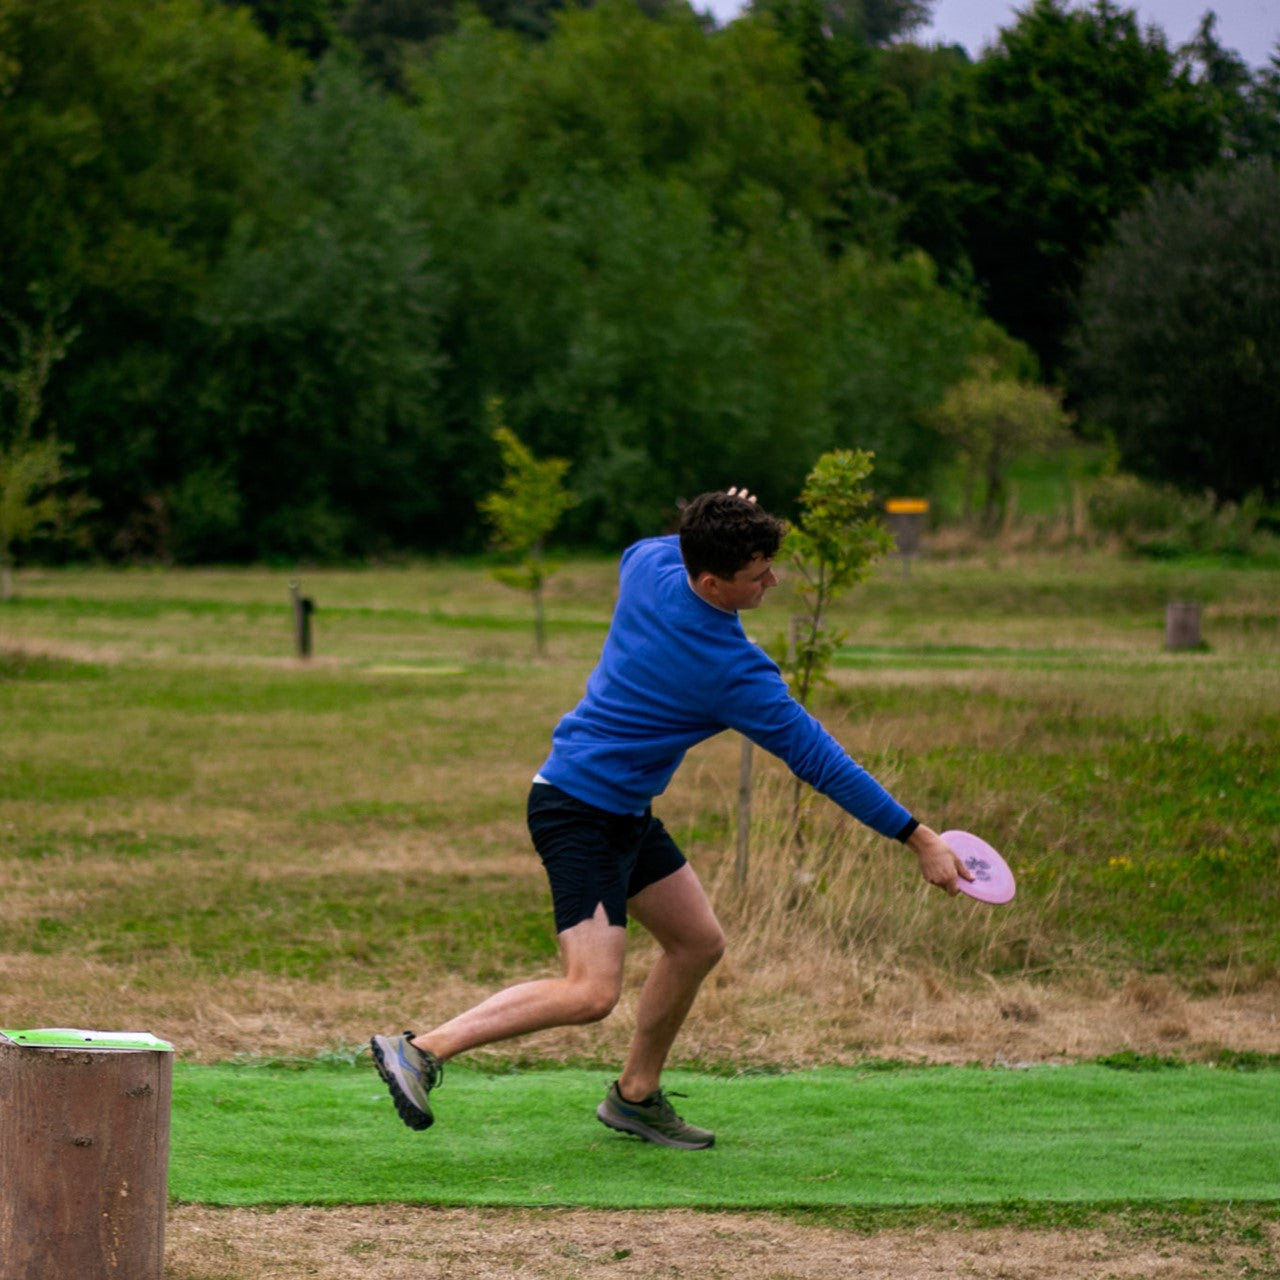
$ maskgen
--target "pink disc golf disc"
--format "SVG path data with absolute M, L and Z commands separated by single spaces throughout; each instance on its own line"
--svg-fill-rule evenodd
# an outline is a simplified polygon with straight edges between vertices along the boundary
M 941 832 L 942 839 L 951 847 L 974 877 L 974 881 L 956 880 L 960 891 L 980 902 L 993 905 L 1002 905 L 1012 900 L 1015 895 L 1015 880 L 1012 872 L 1002 856 L 984 840 L 974 834 L 959 830 Z

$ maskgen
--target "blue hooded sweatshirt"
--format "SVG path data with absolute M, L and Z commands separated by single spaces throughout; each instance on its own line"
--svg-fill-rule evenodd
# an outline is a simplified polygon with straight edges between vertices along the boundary
M 642 813 L 665 788 L 689 748 L 729 727 L 781 758 L 795 774 L 881 835 L 902 839 L 915 827 L 911 814 L 847 754 L 827 730 L 792 697 L 776 664 L 746 635 L 737 614 L 718 609 L 696 594 L 685 570 L 676 536 L 643 540 L 630 547 L 621 559 L 619 598 L 598 665 L 588 679 L 585 696 L 554 728 L 551 754 L 537 775 L 578 799 L 613 813 Z

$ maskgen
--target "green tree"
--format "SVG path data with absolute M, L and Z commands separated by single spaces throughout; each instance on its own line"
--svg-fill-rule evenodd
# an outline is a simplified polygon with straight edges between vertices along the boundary
M 433 398 L 440 360 L 436 334 L 447 291 L 421 215 L 422 142 L 405 105 L 368 84 L 350 59 L 334 54 L 317 68 L 307 92 L 262 126 L 249 201 L 231 230 L 222 260 L 210 276 L 200 311 L 206 337 L 200 409 L 184 442 L 179 483 L 169 496 L 180 554 L 198 557 L 234 555 L 357 555 L 444 540 L 453 505 L 448 495 L 455 446 L 445 438 Z
M 825 0 L 756 0 L 749 19 L 775 31 L 796 57 L 809 106 L 843 163 L 842 181 L 823 217 L 822 226 L 836 253 L 849 242 L 885 249 L 894 244 L 902 218 L 901 199 L 890 198 L 890 189 L 872 175 L 873 151 L 878 141 L 894 155 L 895 165 L 902 165 L 906 158 L 901 135 L 903 105 L 879 75 L 886 53 L 872 46 L 861 33 L 860 17 L 855 11 L 848 21 L 833 17 Z
M 0 418 L 0 600 L 9 601 L 14 595 L 13 574 L 16 549 L 38 535 L 57 538 L 74 537 L 76 521 L 87 511 L 83 498 L 65 493 L 65 486 L 72 476 L 65 463 L 70 447 L 60 442 L 52 431 L 36 433 L 43 411 L 44 394 L 55 365 L 63 358 L 76 332 L 59 332 L 54 318 L 47 315 L 38 330 L 8 316 L 16 338 L 16 351 L 12 367 L 0 371 L 0 405 L 5 411 Z
M 277 110 L 301 79 L 302 62 L 267 40 L 243 11 L 208 6 L 201 0 L 0 0 L 7 90 L 0 94 L 0 188 L 6 194 L 0 224 L 0 292 L 25 322 L 37 326 L 40 317 L 24 301 L 31 283 L 51 297 L 73 298 L 79 337 L 49 392 L 49 406 L 100 504 L 98 519 L 103 550 L 152 508 L 157 496 L 178 479 L 183 441 L 192 428 L 202 393 L 191 363 L 202 356 L 204 337 L 192 316 L 204 282 L 242 205 L 259 124 Z
M 545 613 L 543 599 L 544 584 L 552 569 L 545 556 L 545 540 L 577 499 L 562 483 L 570 465 L 561 458 L 538 459 L 501 420 L 501 403 L 492 401 L 489 414 L 497 424 L 492 435 L 499 448 L 505 473 L 500 487 L 481 499 L 480 510 L 494 531 L 496 546 L 518 558 L 516 564 L 493 568 L 493 576 L 503 584 L 530 593 L 534 611 L 535 648 L 539 657 L 545 653 Z
M 388 89 L 412 98 L 414 66 L 433 53 L 441 41 L 456 31 L 461 23 L 474 13 L 482 16 L 489 24 L 530 41 L 546 40 L 554 32 L 557 16 L 566 8 L 589 7 L 590 0 L 580 6 L 566 4 L 564 0 L 346 0 L 339 24 L 344 35 L 360 53 L 370 69 Z M 636 9 L 653 17 L 665 7 L 666 0 L 637 0 Z
M 1211 10 L 1204 15 L 1194 38 L 1178 52 L 1219 119 L 1223 137 L 1221 150 L 1232 159 L 1265 158 L 1280 162 L 1280 60 L 1273 56 L 1270 65 L 1253 70 L 1237 52 L 1224 48 L 1218 37 L 1216 15 Z
M 971 376 L 950 388 L 930 417 L 942 437 L 956 449 L 965 466 L 965 514 L 972 512 L 974 490 L 980 485 L 984 496 L 981 523 L 986 532 L 995 532 L 1007 506 L 1007 468 L 1016 458 L 1068 443 L 1071 418 L 1062 406 L 1061 394 L 1045 386 L 1001 375 L 994 361 L 978 360 Z
M 870 66 L 870 84 L 844 126 L 866 156 L 867 182 L 883 196 L 893 215 L 898 243 L 923 249 L 933 260 L 943 280 L 963 292 L 972 291 L 964 216 L 974 191 L 959 154 L 966 97 L 976 69 L 962 49 L 955 46 L 925 49 L 911 44 L 897 44 L 877 52 Z
M 978 318 L 971 304 L 945 293 L 922 257 L 894 261 L 868 250 L 832 255 L 827 221 L 845 182 L 847 146 L 831 144 L 810 109 L 794 51 L 766 22 L 739 22 L 709 37 L 686 10 L 650 22 L 625 3 L 565 14 L 552 38 L 533 48 L 475 22 L 441 44 L 416 85 L 430 152 L 427 218 L 456 290 L 441 333 L 450 372 L 443 411 L 452 422 L 477 421 L 489 390 L 501 393 L 514 430 L 536 450 L 573 458 L 580 505 L 566 523 L 570 535 L 615 543 L 661 526 L 668 494 L 700 493 L 729 471 L 748 486 L 798 493 L 810 460 L 829 448 L 875 444 L 887 475 L 931 465 L 923 413 L 963 371 Z
M 224 4 L 249 10 L 259 26 L 269 37 L 303 53 L 316 62 L 330 49 L 338 35 L 338 17 L 346 8 L 346 0 L 221 0 Z
M 964 242 L 989 315 L 1034 349 L 1048 373 L 1057 373 L 1087 257 L 1106 241 L 1116 217 L 1139 204 L 1153 180 L 1190 174 L 1217 161 L 1222 130 L 1211 101 L 1179 62 L 1157 28 L 1141 28 L 1136 12 L 1099 0 L 1087 8 L 1069 8 L 1066 0 L 1035 0 L 978 63 L 967 94 L 953 104 L 958 162 L 969 187 L 963 210 Z
M 1125 466 L 1148 479 L 1171 482 L 1188 491 L 1213 490 L 1219 499 L 1237 501 L 1258 489 L 1273 501 L 1280 497 L 1280 339 L 1275 322 L 1280 306 L 1280 166 L 1257 160 L 1208 172 L 1188 186 L 1163 185 L 1117 225 L 1114 241 L 1091 264 L 1084 285 L 1073 369 L 1087 419 L 1114 433 Z
M 862 39 L 873 45 L 881 45 L 908 35 L 928 22 L 933 0 L 841 0 L 826 0 L 825 7 L 833 26 L 836 20 L 844 15 Z
M 0 278 L 12 292 L 15 281 L 38 281 L 55 297 L 102 291 L 140 309 L 154 307 L 166 296 L 191 290 L 213 256 L 243 196 L 245 165 L 259 122 L 296 85 L 302 66 L 268 43 L 243 11 L 207 7 L 199 0 L 2 0 L 9 89 L 0 100 L 0 182 L 5 192 L 5 216 L 0 221 Z
M 809 366 L 820 357 L 803 353 L 804 327 L 786 335 L 758 299 L 768 282 L 793 278 L 795 302 L 823 264 L 810 221 L 823 208 L 833 163 L 809 114 L 787 53 L 768 31 L 734 26 L 710 40 L 687 9 L 650 22 L 628 4 L 566 14 L 552 39 L 530 51 L 507 34 L 473 22 L 440 46 L 418 85 L 423 122 L 433 150 L 428 219 L 456 274 L 458 311 L 443 333 L 451 371 L 448 412 L 476 419 L 490 389 L 501 394 L 515 430 L 535 449 L 574 458 L 582 503 L 573 525 L 579 535 L 621 541 L 661 521 L 666 503 L 660 494 L 698 492 L 738 459 L 765 449 L 743 478 L 763 477 L 797 427 L 808 430 L 814 380 Z M 778 421 L 773 388 L 792 416 Z
M 850 41 L 862 46 L 879 45 L 908 35 L 928 21 L 933 0 L 753 0 L 750 9 L 757 14 L 765 13 L 786 22 L 802 9 L 812 8 L 821 30 L 834 42 Z
M 832 273 L 837 305 L 827 326 L 833 335 L 834 349 L 829 397 L 836 426 L 831 445 L 866 449 L 875 455 L 877 484 L 889 489 L 926 487 L 943 454 L 928 414 L 949 385 L 964 376 L 972 358 L 986 351 L 996 327 L 980 316 L 973 304 L 957 292 L 940 287 L 934 264 L 918 250 L 889 259 L 860 250 L 845 254 Z

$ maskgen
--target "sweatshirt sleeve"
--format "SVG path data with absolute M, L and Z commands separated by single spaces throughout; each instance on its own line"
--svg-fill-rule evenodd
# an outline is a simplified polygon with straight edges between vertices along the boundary
M 797 775 L 857 819 L 884 836 L 895 839 L 907 839 L 916 824 L 912 816 L 868 771 L 855 762 L 824 726 L 792 697 L 777 666 L 756 646 L 746 641 L 751 653 L 744 652 L 737 676 L 726 688 L 720 710 L 725 723 L 781 759 Z

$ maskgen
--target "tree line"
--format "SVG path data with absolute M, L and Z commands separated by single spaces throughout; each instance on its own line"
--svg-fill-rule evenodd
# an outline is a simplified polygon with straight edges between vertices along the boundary
M 946 417 L 964 383 L 1050 386 L 1085 431 L 1111 432 L 1130 468 L 1235 500 L 1254 490 L 1280 499 L 1275 424 L 1280 403 L 1280 180 L 1280 64 L 1255 72 L 1217 42 L 1211 15 L 1185 50 L 1106 0 L 1081 9 L 1035 0 L 981 57 L 909 42 L 928 7 L 922 0 L 762 0 L 725 28 L 678 0 L 613 0 L 571 9 L 548 0 L 394 5 L 368 0 L 0 0 L 0 491 L 23 449 L 57 438 L 58 480 L 94 554 L 179 561 L 358 556 L 482 546 L 486 529 L 477 507 L 500 464 L 490 405 L 532 453 L 567 458 L 576 502 L 560 528 L 574 542 L 608 546 L 661 525 L 676 499 L 731 480 L 787 501 L 829 449 L 871 449 L 880 492 L 924 493 L 962 439 Z M 32 550 L 52 554 L 55 525 L 25 535 Z M 38 421 L 11 393 L 37 382 Z

